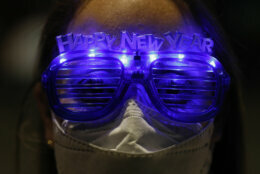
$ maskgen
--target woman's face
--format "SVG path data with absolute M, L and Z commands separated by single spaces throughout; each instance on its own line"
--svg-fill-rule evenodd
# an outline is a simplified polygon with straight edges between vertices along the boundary
M 151 1 L 147 0 L 113 0 L 109 1 L 103 0 L 93 0 L 91 1 L 87 1 L 80 6 L 69 24 L 67 29 L 67 33 L 82 34 L 90 35 L 96 32 L 103 32 L 112 35 L 119 36 L 122 31 L 128 31 L 129 33 L 148 34 L 152 34 L 155 36 L 161 36 L 168 31 L 175 32 L 177 31 L 183 33 L 190 35 L 195 33 L 203 36 L 201 28 L 195 22 L 187 5 L 182 2 L 176 3 L 169 0 L 155 0 Z M 150 99 L 143 93 L 147 93 L 144 88 L 140 89 L 140 85 L 134 87 L 141 91 L 141 94 L 135 94 L 135 96 L 130 96 L 129 99 L 133 98 L 138 100 L 140 104 L 150 107 Z M 52 132 L 50 128 L 51 121 L 47 121 L 44 119 L 47 124 L 46 137 L 52 137 Z M 207 122 L 202 123 L 203 126 L 207 125 Z
M 167 127 L 162 123 L 155 121 L 147 122 L 147 117 L 157 112 L 149 108 L 154 108 L 151 103 L 146 90 L 141 84 L 133 84 L 129 90 L 137 91 L 132 97 L 130 92 L 125 93 L 129 95 L 128 100 L 124 100 L 122 111 L 120 111 L 122 117 L 112 124 L 108 123 L 102 128 L 91 130 L 85 130 L 84 123 L 75 123 L 63 120 L 55 123 L 71 136 L 85 142 L 100 148 L 113 151 L 137 154 L 145 154 L 159 151 L 165 148 L 172 147 L 176 144 L 182 143 L 192 137 L 196 137 L 208 124 L 209 122 L 188 124 L 173 122 L 171 128 Z M 183 3 L 175 3 L 170 0 L 109 0 L 93 0 L 87 1 L 80 6 L 75 15 L 68 26 L 67 33 L 84 34 L 90 35 L 96 32 L 102 32 L 118 36 L 125 30 L 130 33 L 147 34 L 152 34 L 156 36 L 160 36 L 169 31 L 173 32 L 177 31 L 188 34 L 192 34 L 196 33 L 203 36 L 202 28 L 195 23 L 188 7 Z M 191 159 L 188 155 L 183 158 Z M 203 154 L 207 157 L 208 152 Z M 197 147 L 200 141 L 198 141 Z
M 195 33 L 203 36 L 200 27 L 195 23 L 191 14 L 188 8 L 184 3 L 178 4 L 168 0 L 155 0 L 151 1 L 145 0 L 113 0 L 109 1 L 103 0 L 91 0 L 93 1 L 83 3 L 76 13 L 69 25 L 67 31 L 69 33 L 90 35 L 99 32 L 103 32 L 112 35 L 119 36 L 122 31 L 128 31 L 129 33 L 148 34 L 152 34 L 156 36 L 160 36 L 169 31 L 174 32 L 176 31 L 191 35 Z M 146 90 L 141 84 L 132 84 L 129 88 L 125 95 L 128 95 L 126 100 L 122 100 L 120 104 L 130 106 L 127 102 L 131 101 L 135 104 L 151 108 L 155 108 L 149 98 Z M 78 132 L 73 135 L 81 139 L 85 139 L 85 135 L 81 132 L 79 137 Z M 186 125 L 192 127 L 197 123 Z M 187 136 L 180 141 L 184 141 L 189 136 Z M 124 112 L 126 113 L 128 109 L 127 106 Z M 146 115 L 143 110 L 141 115 Z M 181 128 L 184 124 L 179 123 Z M 207 125 L 207 122 L 202 124 L 203 125 Z M 189 134 L 190 136 L 194 135 L 194 131 L 193 134 Z M 133 91 L 139 91 L 137 92 L 131 92 Z M 136 109 L 140 111 L 140 108 Z M 131 110 L 131 112 L 135 112 Z

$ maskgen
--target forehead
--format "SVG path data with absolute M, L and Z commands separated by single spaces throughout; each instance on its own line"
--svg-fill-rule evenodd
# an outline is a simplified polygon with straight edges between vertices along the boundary
M 119 35 L 121 31 L 126 30 L 130 32 L 134 32 L 140 34 L 160 34 L 164 33 L 168 31 L 178 31 L 186 33 L 201 33 L 200 27 L 196 25 L 190 12 L 188 8 L 185 4 L 181 3 L 176 3 L 171 0 L 108 0 L 91 0 L 90 2 L 86 2 L 81 5 L 75 15 L 70 24 L 67 32 L 87 34 L 92 34 L 95 32 L 104 32 L 112 34 Z

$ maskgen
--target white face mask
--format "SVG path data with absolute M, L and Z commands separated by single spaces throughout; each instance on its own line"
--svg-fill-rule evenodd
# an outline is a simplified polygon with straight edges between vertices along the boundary
M 164 174 L 171 173 L 186 174 L 207 173 L 211 162 L 211 151 L 209 146 L 213 129 L 213 120 L 210 121 L 207 126 L 203 128 L 202 124 L 186 124 L 173 122 L 169 125 L 162 124 L 161 122 L 167 122 L 167 120 L 162 121 L 158 112 L 137 102 L 136 100 L 130 99 L 126 103 L 119 116 L 115 121 L 101 128 L 91 129 L 86 129 L 87 125 L 83 123 L 73 123 L 65 120 L 61 125 L 54 117 L 55 129 L 55 152 L 57 163 L 58 172 L 61 174 L 88 173 L 92 174 L 123 173 L 157 173 Z

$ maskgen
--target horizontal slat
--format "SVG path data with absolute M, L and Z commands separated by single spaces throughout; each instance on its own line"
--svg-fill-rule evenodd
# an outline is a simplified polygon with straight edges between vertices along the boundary
M 87 67 L 85 66 L 92 67 L 90 66 L 96 67 L 101 66 L 108 67 L 112 66 L 110 67 L 121 67 L 121 65 L 119 61 L 119 60 L 114 61 L 112 60 L 105 60 L 97 59 L 93 59 L 91 60 L 85 60 L 84 62 L 84 60 L 68 62 L 62 65 L 64 67 L 70 67 L 79 66 L 83 66 Z
M 83 103 L 85 104 L 81 103 L 76 103 L 78 104 L 62 104 L 62 106 L 66 108 L 71 107 L 86 107 L 93 106 L 91 107 L 98 106 L 96 107 L 100 106 L 104 106 L 103 107 L 107 105 L 106 103 Z
M 175 73 L 159 74 L 153 74 L 155 73 L 152 74 L 153 78 L 159 78 L 163 79 L 165 78 L 170 79 L 168 78 L 175 79 L 191 79 L 206 80 L 214 80 L 216 79 L 215 74 L 203 74 L 199 73 L 197 74 L 179 74 Z
M 106 104 L 112 99 L 110 98 L 60 98 L 60 103 L 63 104 L 86 104 L 93 103 Z
M 74 112 L 87 112 L 100 110 L 104 108 L 105 107 L 91 107 L 87 106 L 89 107 L 67 107 L 66 109 L 70 110 Z
M 57 91 L 58 95 L 63 94 L 84 94 L 82 93 L 87 94 L 91 93 L 96 94 L 101 94 L 105 93 L 109 94 L 110 92 L 110 94 L 114 93 L 116 88 L 114 89 L 110 88 L 106 88 L 105 90 L 105 88 L 93 89 L 87 89 L 71 88 L 72 89 L 65 88 L 67 89 L 63 88 L 65 89 L 57 89 Z
M 72 87 L 58 87 L 55 89 L 65 89 L 70 90 L 85 89 L 115 89 L 118 87 L 114 86 L 116 87 L 74 87 L 76 88 Z
M 112 76 L 112 77 L 116 75 L 117 75 L 116 77 L 120 76 L 120 75 L 122 71 L 123 70 L 114 70 L 110 69 L 109 71 L 109 69 L 103 70 L 97 70 L 83 69 L 79 69 L 75 70 L 72 69 L 68 70 L 59 70 L 57 73 L 57 75 L 58 77 L 63 76 L 75 76 L 75 75 L 79 76 L 83 76 L 88 75 L 88 76 L 92 75 L 90 76 L 99 75 L 101 78 L 104 74 L 104 76 Z
M 211 70 L 203 70 L 197 69 L 193 70 L 177 69 L 163 69 L 159 68 L 157 69 L 153 69 L 153 74 L 166 73 L 185 73 L 185 74 L 194 72 L 201 73 L 199 74 L 204 73 L 204 74 L 206 73 L 210 73 L 214 74 L 215 73 Z
M 177 88 L 173 87 L 175 88 L 157 88 L 158 92 L 160 90 L 165 90 L 180 91 L 215 91 L 215 89 L 214 88 L 210 89 L 207 87 L 206 88 L 204 87 L 188 88 L 187 87 L 185 88 Z
M 60 79 L 56 80 L 56 85 L 76 85 L 85 86 L 100 85 L 104 85 L 109 86 L 118 85 L 120 82 L 120 78 L 110 79 L 104 79 L 98 78 L 94 79 L 88 78 L 80 78 L 76 79 L 69 79 L 63 80 L 65 79 Z
M 214 96 L 210 96 L 198 95 L 191 95 L 175 94 L 166 94 L 164 95 L 160 95 L 160 98 L 163 99 L 179 99 L 190 100 L 195 99 L 210 100 L 214 100 L 215 98 Z M 173 97 L 168 96 L 170 95 Z
M 205 86 L 207 87 L 201 86 L 197 86 L 181 85 L 174 85 L 167 87 L 165 86 L 167 85 L 160 85 L 158 86 L 157 84 L 157 89 L 171 89 L 171 88 L 179 90 L 187 90 L 185 89 L 192 90 L 215 90 L 217 89 L 216 86 Z
M 212 105 L 213 102 L 214 104 L 214 101 L 210 100 L 194 99 L 193 100 L 187 99 L 165 99 L 162 101 L 166 104 L 175 104 L 194 105 L 200 104 L 201 105 Z
M 156 61 L 153 65 L 153 67 L 163 67 L 167 66 L 166 67 L 170 66 L 183 67 L 188 67 L 186 66 L 200 68 L 205 67 L 209 67 L 209 65 L 201 62 L 190 61 L 186 59 L 185 59 L 186 61 L 181 60 L 181 61 L 176 60 L 172 61 L 174 60 L 169 60 L 163 59 L 165 60 L 160 60 Z
M 59 68 L 59 72 L 61 69 L 61 71 L 66 70 L 75 70 L 79 69 L 79 70 L 83 69 L 90 70 L 121 70 L 121 67 L 111 67 L 105 66 L 107 67 L 101 67 L 93 66 L 92 68 L 88 66 L 65 66 L 67 67 L 63 67 Z
M 94 84 L 80 84 L 76 85 L 70 84 L 68 85 L 56 85 L 56 88 L 59 89 L 73 89 L 71 88 L 76 89 L 95 89 L 106 88 L 104 89 L 111 88 L 117 88 L 117 85 L 111 85 L 107 84 L 109 85 Z
M 152 70 L 161 70 L 165 71 L 163 70 L 167 71 L 169 70 L 184 71 L 198 71 L 209 72 L 213 72 L 213 70 L 208 68 L 209 67 L 201 67 L 197 68 L 199 67 L 185 66 L 164 66 L 162 67 L 153 67 Z
M 108 79 L 111 78 L 120 78 L 121 72 L 120 74 L 116 74 L 112 73 L 114 74 L 109 73 L 109 74 L 107 73 L 105 74 L 100 75 L 100 77 L 95 77 L 96 75 L 95 76 L 92 74 L 82 74 L 78 75 L 80 74 L 70 75 L 58 75 L 57 74 L 56 79 L 69 79 L 84 78 L 99 78 L 99 80 L 102 76 L 102 80 L 104 78 Z
M 202 109 L 198 108 L 186 109 L 171 107 L 168 107 L 168 108 L 176 113 L 176 114 L 181 113 L 188 114 L 186 113 L 196 114 L 200 114 L 207 111 L 209 110 L 207 109 L 200 108 Z
M 179 84 L 183 83 L 188 82 L 186 81 L 193 83 L 215 83 L 218 81 L 215 78 L 202 80 L 201 78 L 182 79 L 174 78 L 170 78 L 169 76 L 165 76 L 167 77 L 161 78 L 154 77 L 153 79 L 155 82 L 162 81 L 172 82 L 177 83 L 181 83 Z
M 182 90 L 169 91 L 165 90 L 167 91 L 159 91 L 160 98 L 161 97 L 166 97 L 173 98 L 180 95 L 185 95 L 190 96 L 188 95 L 196 96 L 215 97 L 216 93 L 216 91 L 198 91 L 200 90 L 192 91 L 180 91 Z
M 101 77 L 103 78 L 99 77 L 92 77 L 90 76 L 83 79 L 88 80 L 89 79 L 90 80 L 94 79 L 92 80 L 107 79 L 107 80 L 112 79 L 113 80 L 120 79 L 120 76 L 111 77 L 107 76 L 109 77 Z M 82 79 L 82 77 L 74 76 L 73 77 L 69 77 L 65 78 L 61 77 L 57 77 L 56 80 L 71 80 L 78 79 Z
M 216 81 L 216 79 L 211 77 L 199 76 L 189 76 L 185 75 L 185 76 L 178 75 L 174 74 L 176 75 L 153 75 L 153 79 L 169 79 L 184 80 L 199 80 L 203 81 L 205 80 Z
M 213 91 L 198 91 L 190 93 L 186 93 L 188 92 L 184 93 L 183 91 L 181 92 L 177 92 L 174 94 L 163 93 L 159 93 L 159 96 L 163 98 L 163 97 L 168 98 L 166 97 L 170 98 L 174 98 L 177 97 L 181 95 L 186 96 L 205 96 L 214 98 L 215 97 L 215 93 L 217 92 Z
M 218 81 L 214 78 L 206 78 L 202 79 L 204 78 L 192 77 L 189 76 L 185 77 L 174 77 L 174 78 L 167 76 L 166 76 L 162 78 L 160 77 L 153 77 L 153 80 L 189 80 L 194 81 L 192 80 L 207 82 L 216 82 Z
M 80 93 L 68 93 L 70 94 L 66 94 L 58 95 L 59 98 L 78 98 L 91 97 L 89 98 L 98 97 L 111 97 L 112 99 L 113 94 L 109 93 L 86 93 L 80 94 L 82 93 L 78 94 Z
M 72 96 L 68 97 L 58 97 L 61 98 L 65 98 L 70 99 L 68 98 L 75 99 L 94 99 L 92 100 L 99 99 L 99 100 L 106 99 L 111 99 L 112 97 L 111 96 L 103 97 L 91 97 L 77 96 Z
M 172 67 L 175 68 L 180 68 L 178 67 L 185 69 L 188 67 L 189 68 L 193 68 L 202 69 L 200 68 L 207 69 L 212 69 L 212 67 L 207 64 L 199 62 L 189 61 L 168 61 L 163 60 L 161 61 L 157 61 L 154 65 L 153 63 L 153 68 L 166 68 L 171 69 Z
M 179 109 L 177 108 L 186 109 L 207 109 L 211 106 L 209 105 L 196 105 L 182 104 L 166 104 L 167 107 L 170 107 L 176 109 L 176 108 Z
M 188 86 L 199 86 L 210 87 L 214 87 L 218 84 L 214 81 L 206 80 L 203 81 L 199 80 L 184 80 L 168 79 L 160 79 L 156 78 L 158 79 L 154 79 L 154 84 L 155 82 L 156 87 L 171 87 Z

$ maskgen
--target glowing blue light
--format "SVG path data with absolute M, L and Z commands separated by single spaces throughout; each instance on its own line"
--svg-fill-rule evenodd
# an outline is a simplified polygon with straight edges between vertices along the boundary
M 176 56 L 180 59 L 182 59 L 186 56 L 183 54 L 178 54 L 178 56 Z
M 120 59 L 122 63 L 126 66 L 128 66 L 129 62 L 129 60 L 127 56 L 125 55 L 123 55 Z
M 150 62 L 152 62 L 156 60 L 158 56 L 155 54 L 151 54 L 150 56 L 149 54 Z
M 210 119 L 217 114 L 224 98 L 224 93 L 227 89 L 229 84 L 229 78 L 219 61 L 215 58 L 205 54 L 196 54 L 181 52 L 164 52 L 154 51 L 132 52 L 122 53 L 123 50 L 107 51 L 96 49 L 71 52 L 61 54 L 53 60 L 48 68 L 42 76 L 42 82 L 46 90 L 51 106 L 56 114 L 67 120 L 93 122 L 94 119 L 111 121 L 111 119 L 104 119 L 108 112 L 106 109 L 111 110 L 115 109 L 107 101 L 109 100 L 116 105 L 120 106 L 120 104 L 128 95 L 134 95 L 135 91 L 130 90 L 131 85 L 140 85 L 151 98 L 149 102 L 155 106 L 157 110 L 165 115 L 167 119 L 162 118 L 162 122 L 171 118 L 175 120 L 190 123 L 202 122 Z M 103 105 L 97 105 L 87 104 L 101 97 L 92 94 L 98 93 L 101 91 L 105 96 L 104 101 L 108 103 Z M 97 89 L 97 85 L 100 90 L 87 90 L 90 95 L 85 95 L 86 90 L 77 90 L 83 83 L 90 89 Z M 61 88 L 66 89 L 66 97 L 69 97 L 71 102 L 67 100 L 57 92 Z M 61 76 L 70 80 L 59 80 Z M 107 90 L 107 88 L 116 88 L 119 90 Z M 87 57 L 88 54 L 92 55 L 93 57 Z M 207 80 L 210 74 L 210 82 Z M 79 96 L 84 100 L 78 100 Z M 74 95 L 77 91 L 79 95 Z M 122 101 L 118 96 L 122 96 Z
M 215 62 L 213 61 L 211 61 L 210 64 L 211 65 L 215 68 L 216 66 Z
M 63 59 L 60 59 L 59 63 L 60 61 L 60 65 L 61 64 L 66 61 L 68 60 L 65 58 L 61 58 Z
M 91 57 L 95 57 L 95 53 L 91 53 L 87 56 Z
M 87 55 L 90 57 L 95 57 L 96 55 L 95 49 L 90 49 L 89 51 L 91 52 Z

